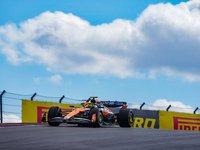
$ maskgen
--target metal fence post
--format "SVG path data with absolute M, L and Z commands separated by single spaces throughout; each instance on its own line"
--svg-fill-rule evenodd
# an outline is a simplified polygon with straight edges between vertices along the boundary
M 1 93 L 0 98 L 0 107 L 1 119 L 1 123 L 3 123 L 3 113 L 2 100 L 3 95 L 6 91 L 5 90 Z
M 169 110 L 171 106 L 172 105 L 169 105 L 166 110 L 166 111 L 170 111 Z
M 66 97 L 64 95 L 60 98 L 59 103 L 63 102 L 61 101 Z
M 34 93 L 31 98 L 31 101 L 33 101 L 33 99 L 37 94 L 38 93 Z
M 194 111 L 193 113 L 196 114 L 196 111 L 200 108 L 197 107 Z
M 142 102 L 144 103 L 140 106 L 140 110 L 142 110 L 142 108 L 145 104 L 145 102 Z

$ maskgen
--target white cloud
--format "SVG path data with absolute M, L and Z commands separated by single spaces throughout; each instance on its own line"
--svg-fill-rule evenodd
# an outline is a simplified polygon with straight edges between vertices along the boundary
M 156 5 L 151 5 L 134 21 L 118 19 L 108 24 L 103 24 L 95 26 L 90 25 L 88 21 L 82 19 L 72 14 L 67 14 L 60 12 L 46 12 L 36 17 L 21 23 L 18 28 L 15 24 L 8 24 L 0 27 L 0 52 L 7 56 L 8 61 L 15 65 L 22 63 L 29 62 L 46 65 L 47 70 L 54 72 L 61 72 L 67 74 L 95 74 L 116 76 L 122 78 L 128 77 L 143 78 L 147 76 L 154 79 L 159 74 L 163 74 L 168 76 L 179 77 L 189 81 L 200 81 L 200 70 L 199 66 L 200 62 L 199 58 L 200 54 L 200 0 L 192 0 L 188 2 L 183 2 L 177 5 L 173 5 L 169 3 L 165 4 L 161 3 Z M 147 71 L 148 74 L 142 73 Z
M 57 74 L 58 75 L 54 75 L 47 79 L 49 80 L 49 81 L 55 84 L 60 84 L 62 80 L 63 79 L 61 75 Z
M 35 77 L 34 76 L 33 81 L 37 84 L 41 83 L 41 81 L 48 81 L 55 84 L 61 84 L 61 83 L 63 79 L 61 75 L 57 74 L 55 75 L 53 75 L 49 77 Z
M 171 106 L 171 108 L 170 106 L 169 111 L 177 112 L 192 113 L 194 112 L 194 107 L 193 109 L 190 105 L 186 105 L 179 101 L 169 101 L 165 99 L 159 99 L 155 101 L 152 107 L 153 108 L 155 109 L 156 108 L 162 110 L 166 110 L 170 104 Z M 149 106 L 150 107 L 151 109 L 151 106 Z
M 140 106 L 142 105 L 138 104 L 133 104 L 129 107 L 133 109 L 140 109 Z
M 21 123 L 22 121 L 20 117 L 14 114 L 3 114 L 3 123 Z

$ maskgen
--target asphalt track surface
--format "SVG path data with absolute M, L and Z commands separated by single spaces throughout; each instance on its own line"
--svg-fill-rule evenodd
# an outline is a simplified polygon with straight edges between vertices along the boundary
M 67 126 L 52 127 L 45 125 L 30 125 L 28 126 L 6 127 L 0 127 L 0 150 L 12 149 L 33 150 L 47 149 L 49 150 L 54 149 L 78 150 L 76 149 L 85 150 L 101 150 L 99 149 L 108 150 L 171 150 L 200 150 L 200 132 L 196 131 L 185 131 L 163 130 L 155 129 L 133 128 L 108 127 L 96 128 L 87 127 Z

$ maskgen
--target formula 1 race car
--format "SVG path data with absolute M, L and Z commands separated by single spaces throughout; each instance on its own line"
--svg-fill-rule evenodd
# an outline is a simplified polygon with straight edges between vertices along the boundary
M 68 114 L 62 110 L 60 106 L 55 106 L 50 108 L 48 112 L 48 124 L 51 126 L 59 126 L 60 123 L 74 124 L 78 124 L 78 126 L 87 126 L 100 127 L 104 125 L 114 125 L 118 124 L 121 127 L 132 127 L 133 123 L 134 115 L 132 110 L 127 108 L 126 102 L 110 101 L 100 101 L 95 99 L 98 98 L 93 96 L 89 98 L 86 102 L 81 103 L 83 107 L 81 108 L 74 109 L 73 111 Z M 110 109 L 116 107 L 121 107 L 122 105 L 122 109 L 118 109 L 118 112 L 113 113 Z M 42 117 L 42 122 L 45 122 L 46 118 L 45 119 L 46 115 L 44 114 L 45 116 Z

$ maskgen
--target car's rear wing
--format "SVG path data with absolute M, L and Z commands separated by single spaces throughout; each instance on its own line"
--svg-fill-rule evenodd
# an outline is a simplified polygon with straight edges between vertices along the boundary
M 104 106 L 109 107 L 119 107 L 123 106 L 127 104 L 127 102 L 115 101 L 101 101 Z

